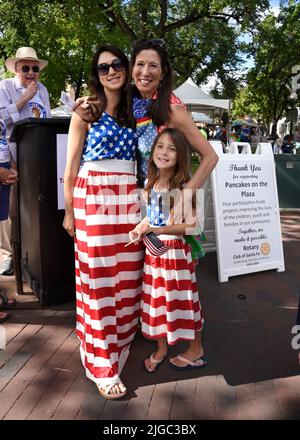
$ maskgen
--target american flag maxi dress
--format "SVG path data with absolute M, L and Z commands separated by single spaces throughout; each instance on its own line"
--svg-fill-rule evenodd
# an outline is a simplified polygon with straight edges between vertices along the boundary
M 142 333 L 146 338 L 156 340 L 165 336 L 169 345 L 173 345 L 182 340 L 193 340 L 196 332 L 202 330 L 204 321 L 197 288 L 195 273 L 195 262 L 192 258 L 190 247 L 181 236 L 162 234 L 158 236 L 163 243 L 170 248 L 167 252 L 159 256 L 153 256 L 146 247 L 141 302 L 141 315 Z M 163 200 L 168 196 L 168 192 L 157 192 L 152 189 L 148 207 L 148 219 L 151 226 L 165 226 L 169 215 L 168 202 Z
M 132 129 L 120 126 L 115 119 L 104 111 L 100 120 L 92 124 L 88 132 L 82 155 L 82 166 L 77 177 L 74 189 L 73 201 L 76 233 L 75 246 L 76 300 L 76 333 L 80 340 L 80 355 L 88 378 L 101 386 L 120 382 L 119 376 L 128 356 L 130 345 L 135 335 L 140 313 L 140 298 L 144 252 L 141 246 L 124 247 L 129 238 L 128 234 L 140 220 L 135 172 L 135 161 L 136 133 Z

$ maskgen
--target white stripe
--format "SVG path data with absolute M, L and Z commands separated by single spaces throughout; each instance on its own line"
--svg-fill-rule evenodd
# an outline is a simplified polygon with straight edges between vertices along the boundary
M 85 274 L 84 272 L 80 271 L 80 277 L 83 283 L 84 283 L 90 287 L 90 288 L 95 289 L 106 287 L 115 287 L 116 285 L 116 281 L 118 282 L 128 280 L 138 280 L 141 276 L 142 272 L 142 268 L 141 270 L 124 272 L 124 271 L 119 272 L 116 277 L 90 278 L 89 274 Z
M 184 319 L 189 320 L 194 322 L 194 314 L 193 310 L 182 310 L 176 309 L 171 312 L 167 312 L 166 306 L 161 306 L 157 308 L 154 308 L 145 303 L 141 303 L 141 307 L 144 313 L 146 313 L 152 317 L 157 318 L 161 317 L 162 316 L 166 316 L 166 319 L 168 322 L 172 322 L 178 319 Z
M 116 343 L 118 347 L 119 345 L 120 347 L 120 341 L 118 341 L 117 336 L 118 335 L 107 335 L 107 338 L 104 340 L 99 339 L 88 333 L 85 333 L 85 330 L 82 324 L 78 323 L 77 329 L 80 331 L 84 334 L 84 338 L 86 342 L 91 344 L 95 347 L 100 348 L 106 350 L 109 344 Z M 129 344 L 132 340 L 134 336 L 135 335 L 131 335 L 126 338 L 126 339 L 122 340 L 122 346 Z M 135 327 L 137 323 L 137 319 L 135 319 L 134 322 L 131 327 Z
M 142 321 L 142 330 L 144 333 L 154 337 L 159 335 L 162 334 L 167 334 L 167 339 L 169 344 L 170 343 L 177 341 L 176 340 L 181 338 L 184 339 L 193 340 L 195 337 L 195 332 L 194 330 L 186 329 L 178 329 L 172 333 L 168 332 L 167 333 L 166 327 L 165 325 L 161 325 L 156 327 L 150 327 Z
M 89 295 L 82 292 L 80 295 L 77 291 L 75 296 L 79 299 L 77 300 L 82 300 L 85 304 L 89 306 L 90 310 L 99 310 L 105 307 L 114 307 L 116 306 L 116 302 L 125 299 L 135 298 L 138 294 L 138 289 L 125 289 L 120 292 L 118 292 L 117 297 L 107 297 L 99 299 L 90 299 Z M 78 298 L 77 296 L 78 293 Z
M 88 313 L 84 313 L 82 309 L 78 308 L 78 315 L 83 317 L 85 317 L 85 322 L 89 325 L 95 330 L 101 330 L 108 325 L 116 325 L 117 315 L 111 316 L 107 316 L 99 317 L 99 319 L 92 319 Z M 140 309 L 140 305 L 141 304 L 137 303 L 133 306 L 127 307 L 122 307 L 122 315 L 123 317 L 127 316 L 131 316 L 134 312 Z M 124 333 L 128 331 L 128 329 L 132 327 L 132 321 L 121 326 L 118 326 L 118 330 L 117 333 Z
M 123 243 L 125 244 L 129 242 L 129 234 L 127 233 L 119 233 L 121 234 L 105 235 L 101 235 L 90 237 L 88 238 L 90 247 L 91 246 L 91 242 L 92 240 L 92 245 L 96 247 L 109 246 L 116 244 Z M 77 229 L 76 232 L 77 239 L 80 241 L 85 242 L 87 241 L 87 238 L 86 231 L 80 230 L 82 229 Z
M 115 266 L 120 263 L 127 262 L 136 262 L 141 260 L 142 256 L 142 251 L 138 251 L 134 252 L 122 252 L 118 253 L 118 255 L 90 258 L 86 252 L 78 251 L 78 257 L 80 262 L 88 264 L 89 268 L 96 268 L 111 267 Z M 128 266 L 128 270 L 131 270 L 130 266 Z
M 74 215 L 76 219 L 85 221 L 87 226 L 100 225 L 125 225 L 129 224 L 136 225 L 141 220 L 141 216 L 139 212 L 135 209 L 134 209 L 128 213 L 123 213 L 116 215 L 114 209 L 108 207 L 107 212 L 103 214 L 103 210 L 101 207 L 101 211 L 94 215 L 90 215 L 86 216 L 85 210 L 83 209 L 74 208 Z
M 154 280 L 158 279 L 160 277 L 167 281 L 176 280 L 191 280 L 191 276 L 192 276 L 191 272 L 188 270 L 174 270 L 164 269 L 160 267 L 157 268 L 149 266 L 150 265 L 146 264 L 144 266 L 144 274 L 151 275 Z
M 183 240 L 183 236 L 181 235 L 171 235 L 163 234 L 159 234 L 158 236 L 160 240 L 179 240 L 177 239 Z
M 161 256 L 160 257 L 161 259 L 168 260 L 176 260 L 180 259 L 181 260 L 186 260 L 188 264 L 189 263 L 192 261 L 191 254 L 190 252 L 186 253 L 185 250 L 178 248 L 175 249 L 171 247 L 168 251 Z M 148 253 L 151 257 L 151 255 L 149 252 Z
M 76 291 L 76 297 L 78 300 L 83 302 L 88 305 L 92 303 L 91 309 L 95 310 L 99 310 L 101 308 L 97 306 L 97 305 L 99 301 L 102 301 L 107 298 L 103 298 L 100 300 L 91 300 L 88 294 L 83 293 L 85 292 L 80 292 Z M 118 300 L 120 300 L 124 298 L 133 298 L 137 296 L 140 292 L 140 288 L 138 287 L 139 288 L 123 289 L 116 294 L 118 298 Z M 76 277 L 76 283 L 79 287 L 82 283 L 82 281 L 77 275 Z M 88 298 L 86 302 L 86 299 L 83 300 L 83 298 L 84 294 Z M 88 287 L 88 283 L 84 283 L 87 285 Z
M 105 160 L 89 161 L 84 162 L 80 171 L 84 174 L 89 170 L 103 172 L 111 172 L 128 173 L 135 174 L 135 162 L 133 161 L 113 159 L 103 159 Z
M 126 209 L 126 205 L 130 204 L 136 204 L 138 209 L 139 207 L 138 196 L 136 192 L 127 194 L 125 191 L 124 194 L 112 194 L 112 192 L 109 188 L 106 192 L 99 188 L 99 192 L 96 194 L 90 194 L 86 196 L 86 205 L 101 205 L 104 203 L 110 206 L 116 210 L 117 205 L 120 209 L 120 205 L 125 205 L 122 209 Z
M 185 291 L 175 290 L 171 290 L 167 292 L 168 296 L 171 300 L 191 300 L 194 302 L 199 301 L 199 295 L 197 291 L 194 294 L 191 290 Z M 164 286 L 154 289 L 151 285 L 143 283 L 142 290 L 146 294 L 153 296 L 156 299 L 161 297 L 165 297 L 166 295 L 165 287 Z
M 80 199 L 85 199 L 87 191 L 87 189 L 85 188 L 74 187 L 73 192 L 73 197 Z

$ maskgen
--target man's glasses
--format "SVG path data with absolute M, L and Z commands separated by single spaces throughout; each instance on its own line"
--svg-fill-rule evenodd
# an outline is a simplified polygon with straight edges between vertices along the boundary
M 106 63 L 102 63 L 97 65 L 97 68 L 99 75 L 103 76 L 108 74 L 111 66 L 114 70 L 114 71 L 119 72 L 123 70 L 124 68 L 123 61 L 119 59 L 114 59 L 111 64 Z
M 40 69 L 41 68 L 37 65 L 31 66 L 27 65 L 23 65 L 21 68 L 21 69 L 23 73 L 27 73 L 31 70 L 30 69 L 35 73 L 39 73 Z

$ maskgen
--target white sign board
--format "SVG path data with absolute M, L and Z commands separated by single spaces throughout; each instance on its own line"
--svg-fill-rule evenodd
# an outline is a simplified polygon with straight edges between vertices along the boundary
M 251 153 L 250 144 L 232 143 L 230 152 L 224 154 L 221 145 L 212 143 L 219 157 L 219 161 L 212 175 L 212 188 L 218 261 L 219 281 L 224 283 L 231 276 L 272 269 L 279 271 L 284 271 L 284 263 L 277 189 L 274 159 L 271 145 L 267 143 L 258 144 L 255 155 Z M 238 147 L 243 148 L 239 154 Z
M 63 186 L 64 182 L 64 174 L 66 162 L 67 144 L 68 134 L 56 134 L 57 158 L 57 192 L 58 210 L 65 209 L 64 198 L 64 190 Z

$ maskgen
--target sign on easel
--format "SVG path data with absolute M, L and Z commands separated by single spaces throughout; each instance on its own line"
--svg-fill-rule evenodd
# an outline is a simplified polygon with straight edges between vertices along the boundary
M 219 157 L 219 161 L 212 175 L 212 189 L 218 263 L 219 282 L 227 282 L 229 277 L 237 275 L 266 270 L 275 269 L 279 272 L 285 271 L 282 241 L 274 158 L 271 144 L 267 143 L 258 144 L 255 154 L 251 154 L 251 146 L 247 143 L 233 143 L 230 147 L 230 152 L 224 154 L 220 143 L 212 143 L 215 150 Z

